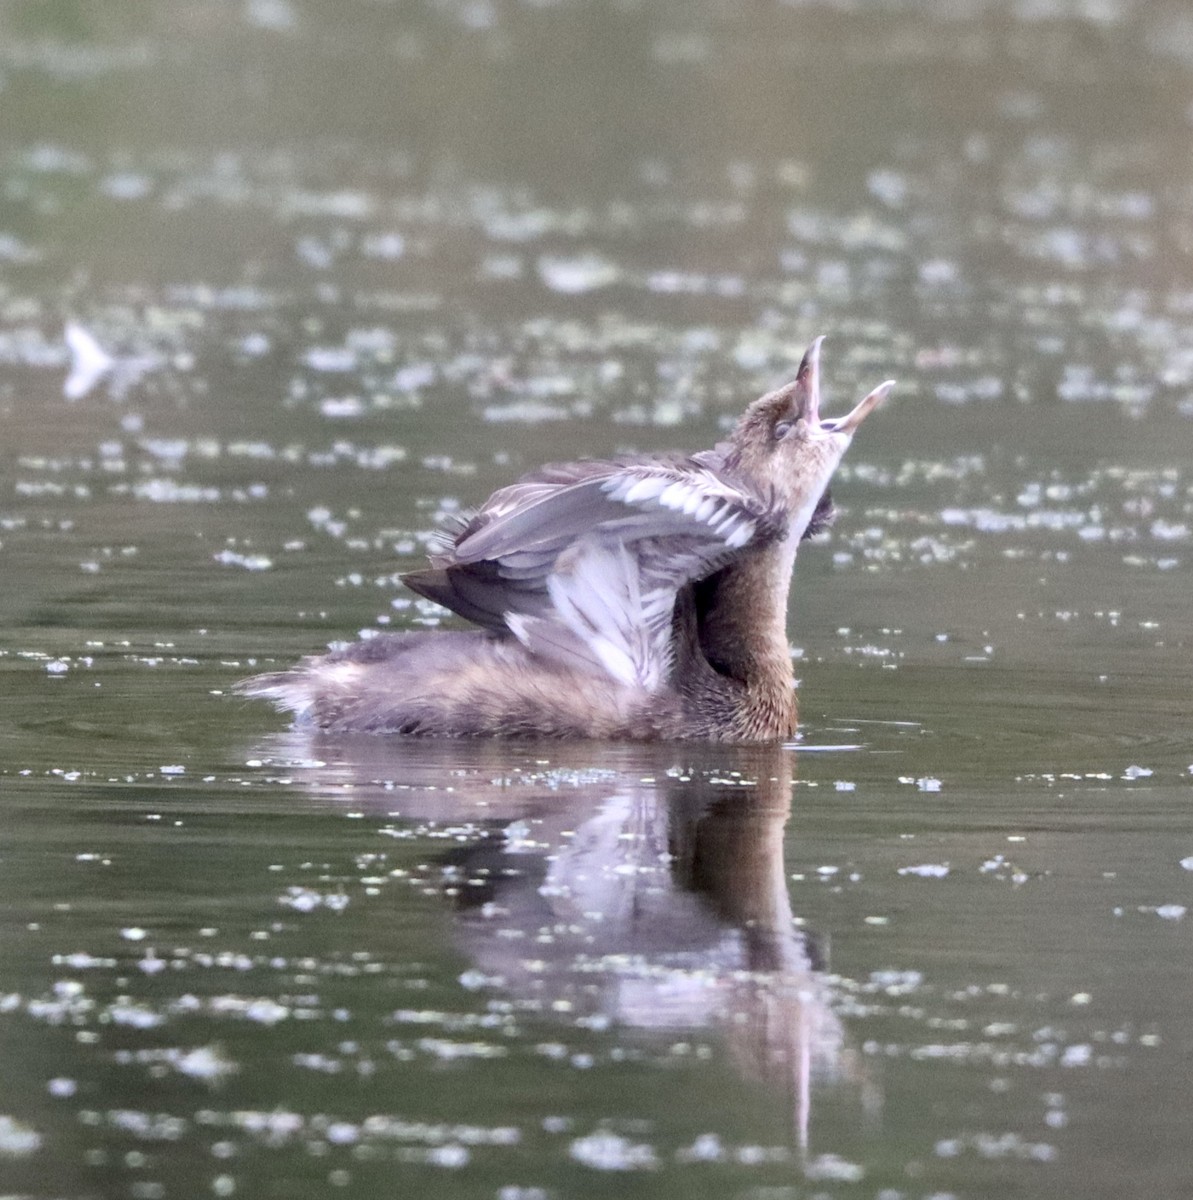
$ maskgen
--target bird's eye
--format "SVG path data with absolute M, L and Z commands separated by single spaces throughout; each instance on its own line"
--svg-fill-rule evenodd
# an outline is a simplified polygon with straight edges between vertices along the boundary
M 776 423 L 773 428 L 773 435 L 776 441 L 781 440 L 788 436 L 794 426 L 793 422 L 784 420 Z

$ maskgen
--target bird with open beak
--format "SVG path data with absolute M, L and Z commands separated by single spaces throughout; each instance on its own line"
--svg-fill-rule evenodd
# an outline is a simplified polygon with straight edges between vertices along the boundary
M 820 416 L 820 337 L 805 354 L 794 380 L 750 404 L 727 439 L 710 450 L 546 465 L 496 492 L 431 558 L 430 568 L 402 576 L 407 586 L 479 627 L 472 630 L 400 633 L 371 638 L 242 683 L 241 692 L 271 699 L 303 723 L 331 730 L 451 736 L 537 736 L 766 742 L 790 737 L 797 726 L 794 681 L 785 625 L 790 585 L 798 544 L 829 520 L 828 483 L 861 422 L 889 395 L 894 382 L 879 385 L 842 418 Z

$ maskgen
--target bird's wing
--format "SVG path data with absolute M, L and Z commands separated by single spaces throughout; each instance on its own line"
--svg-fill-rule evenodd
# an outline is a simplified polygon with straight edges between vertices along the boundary
M 534 652 L 650 688 L 662 683 L 669 665 L 671 613 L 678 588 L 723 568 L 747 550 L 783 536 L 785 526 L 773 500 L 717 465 L 690 459 L 645 459 L 550 466 L 496 493 L 427 570 L 403 577 L 408 585 L 478 624 L 500 631 L 510 630 Z

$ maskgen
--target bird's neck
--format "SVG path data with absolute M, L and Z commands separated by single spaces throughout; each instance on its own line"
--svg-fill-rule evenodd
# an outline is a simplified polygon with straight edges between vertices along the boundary
M 717 672 L 741 685 L 735 721 L 759 740 L 788 736 L 794 731 L 796 715 L 793 671 L 786 631 L 787 605 L 796 544 L 789 539 L 748 557 L 699 584 L 699 642 L 706 659 Z

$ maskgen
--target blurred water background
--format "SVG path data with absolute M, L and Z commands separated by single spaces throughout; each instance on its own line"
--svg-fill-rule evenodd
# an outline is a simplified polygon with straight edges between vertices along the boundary
M 1184 0 L 208 0 L 5 0 L 0 23 L 0 1193 L 41 1198 L 440 1196 L 527 1200 L 603 1197 L 1183 1197 L 1191 1194 L 1193 795 L 1193 16 Z M 801 551 L 791 617 L 804 727 L 796 750 L 425 744 L 303 737 L 229 691 L 235 679 L 369 629 L 435 627 L 444 615 L 398 585 L 444 519 L 549 458 L 711 444 L 749 399 L 785 378 L 821 332 L 830 414 L 893 375 L 898 393 L 861 431 L 833 489 L 842 514 L 828 539 Z

